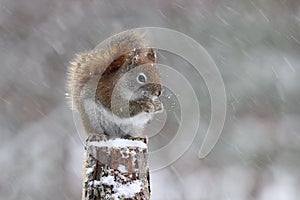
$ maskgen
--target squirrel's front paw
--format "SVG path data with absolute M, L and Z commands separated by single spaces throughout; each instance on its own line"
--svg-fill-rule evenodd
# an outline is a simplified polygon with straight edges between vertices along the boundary
M 153 97 L 153 98 L 146 102 L 145 106 L 144 111 L 148 113 L 154 113 L 161 112 L 163 109 L 163 105 L 159 99 L 158 97 Z
M 150 113 L 154 113 L 155 111 L 155 107 L 152 102 L 148 101 L 149 102 L 146 102 L 144 109 L 145 112 Z

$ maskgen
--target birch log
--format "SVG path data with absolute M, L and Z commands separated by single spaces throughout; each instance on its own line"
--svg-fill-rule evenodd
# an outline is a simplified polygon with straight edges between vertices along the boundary
M 90 137 L 87 141 L 85 149 L 85 157 L 83 175 L 83 189 L 82 200 L 130 200 L 128 199 L 137 200 L 150 200 L 150 188 L 148 163 L 147 140 L 146 138 L 125 138 L 109 139 L 104 135 L 97 134 Z

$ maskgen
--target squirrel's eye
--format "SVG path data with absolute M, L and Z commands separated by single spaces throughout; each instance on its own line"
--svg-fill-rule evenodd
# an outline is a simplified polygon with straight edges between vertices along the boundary
M 137 81 L 140 83 L 145 83 L 147 78 L 145 74 L 144 73 L 140 73 L 137 77 Z

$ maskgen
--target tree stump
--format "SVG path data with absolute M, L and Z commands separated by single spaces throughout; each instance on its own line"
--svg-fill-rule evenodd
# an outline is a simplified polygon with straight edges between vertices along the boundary
M 85 148 L 86 152 L 85 157 L 83 175 L 83 189 L 82 200 L 150 200 L 150 188 L 148 163 L 147 138 L 124 138 L 108 139 L 105 135 L 95 134 L 88 138 Z

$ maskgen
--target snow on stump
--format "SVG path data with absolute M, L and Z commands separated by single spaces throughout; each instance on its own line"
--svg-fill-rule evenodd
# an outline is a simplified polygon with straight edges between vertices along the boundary
M 130 138 L 122 139 L 124 138 L 109 139 L 104 135 L 97 134 L 89 138 L 85 147 L 86 151 L 83 174 L 83 191 L 82 200 L 150 200 L 150 191 L 149 170 L 147 162 L 148 158 L 147 145 L 147 138 L 140 137 L 138 138 Z

